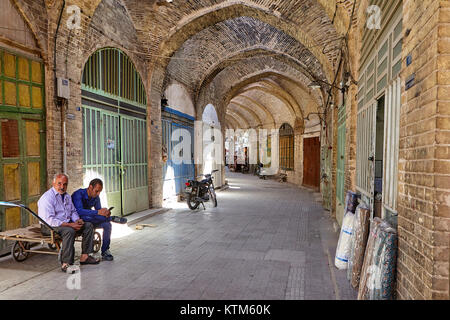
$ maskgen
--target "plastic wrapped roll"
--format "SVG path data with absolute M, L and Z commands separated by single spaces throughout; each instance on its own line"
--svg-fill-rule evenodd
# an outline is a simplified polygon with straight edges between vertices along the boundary
M 397 248 L 397 243 L 398 239 L 396 230 L 391 227 L 387 222 L 383 222 L 380 226 L 379 235 L 374 248 L 372 266 L 373 264 L 373 271 L 370 278 L 368 280 L 368 296 L 370 300 L 393 300 L 395 295 L 396 270 Z
M 364 204 L 360 204 L 357 208 L 355 216 L 354 231 L 355 237 L 354 244 L 354 248 L 352 258 L 351 282 L 353 287 L 357 288 L 360 282 L 362 268 L 364 260 L 364 256 L 369 234 L 370 216 L 370 211 Z
M 354 261 L 355 245 L 356 239 L 356 235 L 358 227 L 356 220 L 357 215 L 359 214 L 361 204 L 356 208 L 356 212 L 353 221 L 353 230 L 350 242 L 350 253 L 348 263 L 347 274 L 347 278 L 351 283 L 352 277 L 352 272 Z
M 347 193 L 346 208 L 346 212 L 351 211 L 349 212 L 355 213 L 357 205 L 358 205 L 358 196 L 356 193 L 349 191 Z
M 344 270 L 348 268 L 348 262 L 350 254 L 351 246 L 351 238 L 353 231 L 354 214 L 350 212 L 347 212 L 344 217 L 339 239 L 337 246 L 335 258 L 335 266 L 339 269 Z
M 371 223 L 370 227 L 370 231 L 364 256 L 364 260 L 361 272 L 361 276 L 358 293 L 358 300 L 368 300 L 368 281 L 374 271 L 374 266 L 372 265 L 373 259 L 373 253 L 376 241 L 377 240 L 382 220 L 378 218 L 374 218 Z

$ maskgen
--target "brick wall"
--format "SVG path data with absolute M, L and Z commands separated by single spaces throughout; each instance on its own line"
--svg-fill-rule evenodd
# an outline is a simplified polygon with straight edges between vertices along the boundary
M 449 264 L 450 204 L 449 198 L 450 180 L 450 137 L 449 133 L 450 125 L 450 58 L 450 1 L 416 1 L 408 0 L 403 2 L 403 30 L 404 36 L 403 59 L 412 54 L 413 61 L 411 65 L 403 69 L 401 76 L 403 81 L 412 74 L 416 75 L 415 85 L 406 92 L 403 87 L 400 130 L 399 183 L 398 205 L 399 217 L 398 298 L 403 299 L 449 299 Z

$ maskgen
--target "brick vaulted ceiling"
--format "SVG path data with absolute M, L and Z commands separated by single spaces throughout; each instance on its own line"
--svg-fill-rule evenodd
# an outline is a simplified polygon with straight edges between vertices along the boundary
M 347 28 L 349 19 L 348 11 L 350 0 L 336 4 L 336 0 L 175 0 L 171 3 L 161 0 L 115 0 L 123 3 L 135 27 L 137 37 L 141 43 L 151 71 L 150 84 L 150 103 L 156 105 L 169 82 L 175 80 L 186 86 L 192 97 L 197 109 L 197 117 L 201 119 L 201 112 L 208 103 L 215 105 L 223 119 L 242 123 L 249 127 L 260 126 L 272 121 L 278 125 L 280 121 L 294 123 L 297 118 L 303 119 L 310 112 L 316 111 L 323 103 L 321 94 L 308 89 L 308 84 L 315 78 L 331 82 L 339 57 L 341 39 Z M 261 118 L 267 111 L 275 115 L 269 117 Z M 288 116 L 281 119 L 279 113 Z M 254 104 L 247 99 L 254 99 Z

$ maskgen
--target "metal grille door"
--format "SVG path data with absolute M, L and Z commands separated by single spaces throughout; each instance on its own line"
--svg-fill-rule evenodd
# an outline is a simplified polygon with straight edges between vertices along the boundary
M 100 177 L 104 182 L 104 187 L 108 207 L 115 206 L 115 212 L 120 212 L 125 215 L 148 208 L 147 168 L 146 121 L 98 109 L 83 106 L 83 139 L 84 143 L 83 154 L 85 175 L 90 179 Z
M 345 104 L 339 109 L 338 120 L 338 132 L 337 169 L 337 179 L 336 194 L 338 201 L 342 204 L 344 204 L 345 192 L 344 188 L 345 184 L 345 146 L 346 136 L 345 138 L 346 130 L 345 123 L 346 117 L 345 113 L 346 111 Z
M 357 159 L 356 182 L 357 190 L 363 195 L 368 198 L 370 207 L 372 207 L 374 194 L 375 161 L 375 148 L 376 126 L 375 126 L 377 106 L 377 102 L 375 101 L 358 112 L 357 123 Z

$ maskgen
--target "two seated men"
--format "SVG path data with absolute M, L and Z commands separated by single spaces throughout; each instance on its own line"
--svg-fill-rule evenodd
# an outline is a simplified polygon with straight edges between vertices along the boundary
M 80 189 L 73 193 L 72 198 L 67 192 L 68 180 L 68 176 L 64 174 L 56 174 L 53 180 L 53 187 L 43 194 L 38 202 L 38 208 L 39 216 L 52 227 L 55 229 L 62 239 L 62 244 L 60 257 L 61 261 L 61 271 L 66 272 L 69 266 L 74 263 L 74 244 L 76 236 L 82 235 L 82 252 L 80 258 L 80 265 L 91 264 L 99 264 L 99 260 L 90 255 L 93 251 L 93 243 L 94 229 L 103 227 L 102 259 L 108 261 L 112 261 L 113 257 L 109 251 L 111 232 L 112 230 L 111 221 L 124 224 L 128 221 L 124 218 L 116 217 L 111 217 L 111 212 L 105 208 L 101 208 L 101 204 L 99 196 L 103 188 L 103 182 L 99 179 L 95 179 L 91 181 L 89 187 L 85 189 Z M 41 224 L 41 232 L 45 235 L 50 235 L 50 231 L 45 225 Z

